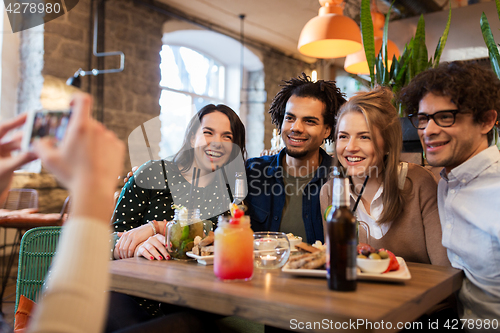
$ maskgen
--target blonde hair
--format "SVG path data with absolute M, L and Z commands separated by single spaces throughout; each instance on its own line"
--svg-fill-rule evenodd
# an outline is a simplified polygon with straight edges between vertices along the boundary
M 383 161 L 380 164 L 381 170 L 376 171 L 381 173 L 384 189 L 382 194 L 383 206 L 383 210 L 378 223 L 385 223 L 395 220 L 402 211 L 404 204 L 404 200 L 402 192 L 398 185 L 398 171 L 400 160 L 400 155 L 402 148 L 402 130 L 397 111 L 392 102 L 394 96 L 390 90 L 383 87 L 377 86 L 372 91 L 366 92 L 359 92 L 349 99 L 349 101 L 342 106 L 338 114 L 335 130 L 335 138 L 338 138 L 339 127 L 338 125 L 342 117 L 349 112 L 358 112 L 362 114 L 366 120 L 373 142 L 376 156 L 378 161 Z M 374 134 L 374 127 L 379 130 L 384 143 L 383 151 L 380 149 Z

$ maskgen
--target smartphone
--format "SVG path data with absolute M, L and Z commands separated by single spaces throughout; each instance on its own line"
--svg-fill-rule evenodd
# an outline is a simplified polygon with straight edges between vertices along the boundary
M 56 139 L 56 145 L 63 139 L 68 125 L 71 114 L 71 109 L 60 111 L 61 110 L 56 111 L 52 110 L 43 109 L 29 112 L 25 125 L 21 149 L 25 151 L 31 150 L 32 142 L 44 137 L 51 137 Z

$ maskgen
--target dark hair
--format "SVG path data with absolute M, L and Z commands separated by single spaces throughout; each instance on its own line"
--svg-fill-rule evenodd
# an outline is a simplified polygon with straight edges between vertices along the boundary
M 399 96 L 399 101 L 405 109 L 406 115 L 418 112 L 420 102 L 429 91 L 438 96 L 448 96 L 455 105 L 461 110 L 467 110 L 473 112 L 473 118 L 476 123 L 482 123 L 486 121 L 487 111 L 492 110 L 497 110 L 497 122 L 500 118 L 500 81 L 491 70 L 474 63 L 469 63 L 458 61 L 448 63 L 443 63 L 436 68 L 430 69 L 423 72 L 418 75 L 410 82 L 408 86 L 402 89 Z M 487 134 L 488 142 L 491 142 L 493 135 L 493 130 Z
M 228 106 L 221 104 L 216 105 L 212 104 L 208 104 L 199 110 L 195 116 L 191 120 L 188 125 L 181 149 L 174 156 L 173 161 L 181 167 L 181 171 L 186 171 L 191 168 L 194 158 L 194 151 L 191 146 L 191 139 L 196 133 L 204 116 L 211 113 L 218 111 L 224 114 L 229 118 L 231 129 L 233 136 L 233 143 L 240 147 L 243 158 L 246 158 L 245 135 L 245 128 L 238 115 Z M 239 152 L 235 149 L 233 149 L 230 156 L 229 161 L 235 160 Z
M 323 103 L 325 107 L 323 113 L 324 123 L 329 126 L 332 130 L 330 134 L 326 139 L 328 141 L 333 141 L 334 137 L 333 129 L 335 128 L 335 119 L 340 106 L 346 102 L 345 96 L 336 85 L 334 81 L 329 81 L 319 80 L 315 82 L 311 81 L 310 77 L 302 72 L 301 76 L 285 81 L 283 87 L 274 98 L 270 107 L 270 112 L 272 121 L 277 127 L 280 132 L 283 121 L 287 102 L 291 96 L 315 98 Z

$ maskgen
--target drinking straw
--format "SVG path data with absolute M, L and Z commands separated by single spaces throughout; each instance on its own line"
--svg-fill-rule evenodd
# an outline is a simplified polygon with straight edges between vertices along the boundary
M 226 186 L 230 199 L 231 202 L 235 201 L 234 200 L 230 186 L 228 180 L 227 176 L 225 172 L 224 167 L 221 168 L 221 169 L 224 179 Z
M 369 178 L 368 174 L 367 176 L 366 176 L 359 194 L 353 207 L 352 212 L 354 214 L 360 201 L 366 185 Z
M 197 187 L 196 180 L 197 182 L 197 168 L 195 167 L 193 167 L 193 171 L 192 176 L 190 187 L 190 201 L 188 207 L 188 211 L 192 210 L 192 208 L 194 197 L 194 188 Z M 198 174 L 199 176 L 199 173 Z
M 145 124 L 141 124 L 141 128 L 148 152 L 149 154 L 150 160 L 153 160 L 153 156 L 149 142 L 144 125 Z

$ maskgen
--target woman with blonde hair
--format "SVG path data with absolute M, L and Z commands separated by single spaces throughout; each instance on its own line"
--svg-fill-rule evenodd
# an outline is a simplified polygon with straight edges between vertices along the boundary
M 369 232 L 360 227 L 359 240 L 377 248 L 385 248 L 408 261 L 449 266 L 446 251 L 441 242 L 441 229 L 437 204 L 437 183 L 432 173 L 419 165 L 399 161 L 402 147 L 402 131 L 398 114 L 392 103 L 393 95 L 387 88 L 378 87 L 369 92 L 359 92 L 340 108 L 335 129 L 335 149 L 336 157 L 351 181 L 351 207 L 359 200 L 355 214 L 358 220 L 367 223 Z M 321 208 L 324 213 L 332 200 L 332 179 L 321 188 Z M 357 199 L 362 191 L 361 200 Z

